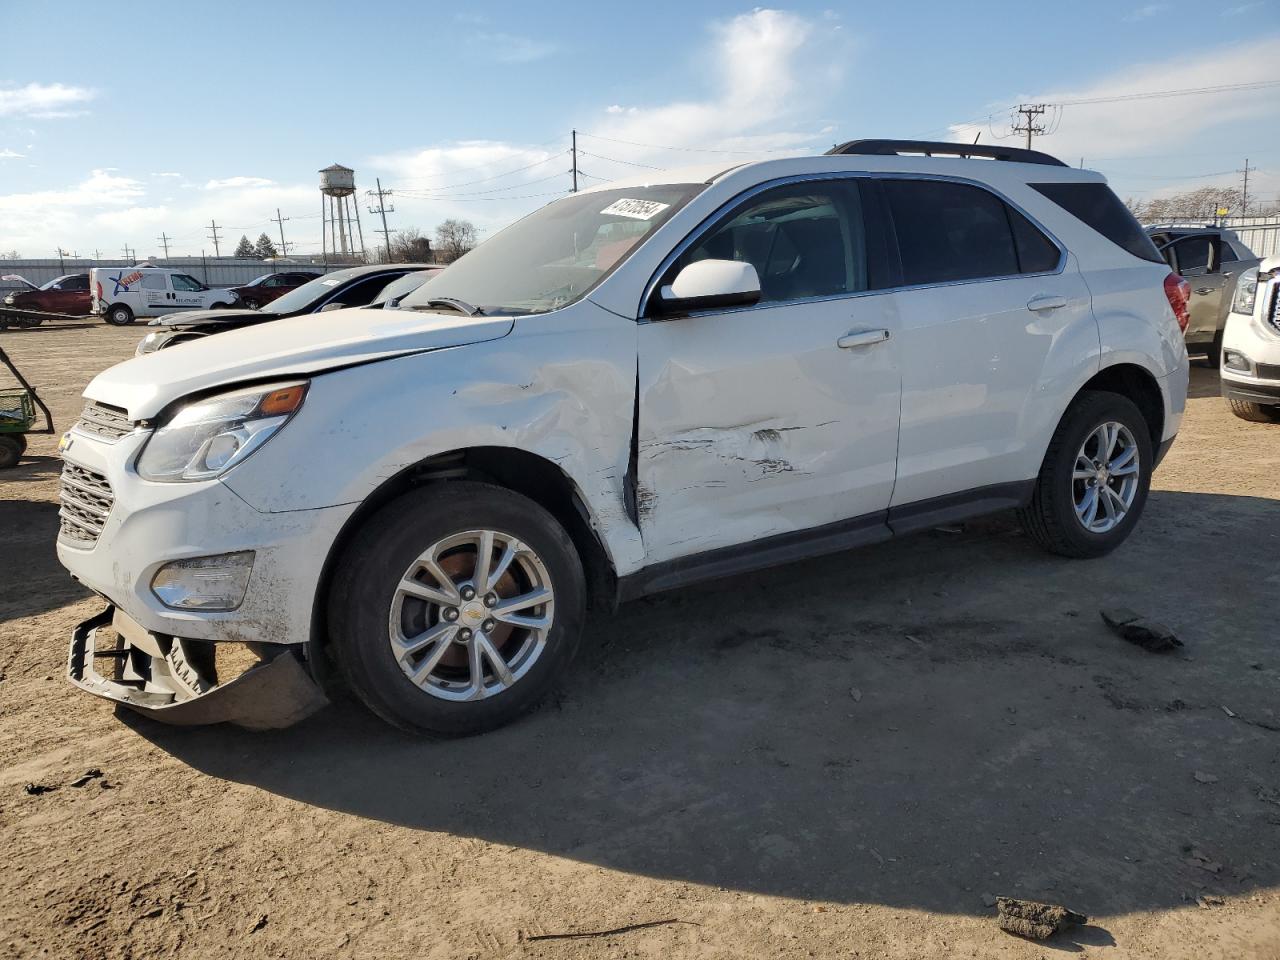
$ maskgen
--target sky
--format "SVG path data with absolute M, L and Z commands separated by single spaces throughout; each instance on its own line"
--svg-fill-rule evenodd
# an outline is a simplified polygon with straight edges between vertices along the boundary
M 796 3 L 774 9 L 696 0 L 649 0 L 644 4 L 558 3 L 221 2 L 197 5 L 0 0 L 6 42 L 0 62 L 0 251 L 52 258 L 59 251 L 118 258 L 126 245 L 140 257 L 161 254 L 163 233 L 173 255 L 213 254 L 208 223 L 217 221 L 224 256 L 242 235 L 279 237 L 278 207 L 292 254 L 320 253 L 319 169 L 336 161 L 355 169 L 366 245 L 378 241 L 365 189 L 391 189 L 389 227 L 430 233 L 446 217 L 469 218 L 485 236 L 570 189 L 570 130 L 577 129 L 583 186 L 691 164 L 822 152 L 836 142 L 867 136 L 1012 143 L 1009 108 L 1023 101 L 1055 102 L 1035 147 L 1103 172 L 1122 196 L 1143 199 L 1204 186 L 1237 184 L 1248 157 L 1254 197 L 1280 198 L 1280 86 L 1102 103 L 1073 101 L 1280 80 L 1280 0 L 1139 3 L 1079 1 L 1066 6 L 973 0 L 968 3 Z

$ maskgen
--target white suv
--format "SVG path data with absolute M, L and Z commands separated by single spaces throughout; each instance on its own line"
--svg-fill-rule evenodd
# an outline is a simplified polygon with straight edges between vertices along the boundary
M 1280 423 L 1280 255 L 1264 259 L 1261 266 L 1242 273 L 1224 333 L 1221 373 L 1221 389 L 1233 412 L 1243 419 L 1255 422 Z
M 568 196 L 524 218 L 418 288 L 393 312 L 360 309 L 289 319 L 179 346 L 109 368 L 87 387 L 84 416 L 65 438 L 59 559 L 110 605 L 74 633 L 69 674 L 85 690 L 175 722 L 287 723 L 322 703 L 329 663 L 372 711 L 403 728 L 450 735 L 494 728 L 537 703 L 572 658 L 590 602 L 602 605 L 1015 507 L 1039 544 L 1066 557 L 1097 557 L 1117 547 L 1138 523 L 1153 471 L 1175 437 L 1185 408 L 1187 289 L 1101 178 L 1035 152 L 912 142 L 854 141 L 822 156 L 669 172 Z

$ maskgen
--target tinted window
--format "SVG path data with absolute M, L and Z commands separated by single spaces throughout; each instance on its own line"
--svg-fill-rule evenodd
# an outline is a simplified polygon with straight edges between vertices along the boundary
M 1209 266 L 1212 242 L 1208 236 L 1191 236 L 1176 242 L 1171 248 L 1176 258 L 1177 267 L 1180 272 L 1185 272 L 1191 270 L 1207 270 Z
M 1219 262 L 1222 263 L 1236 262 L 1240 259 L 1230 242 L 1224 239 L 1220 243 L 1220 249 Z
M 667 283 L 687 264 L 706 259 L 738 260 L 753 264 L 760 279 L 763 303 L 843 294 L 867 289 L 866 258 L 862 219 L 857 188 L 852 182 L 820 181 L 776 187 L 749 200 L 708 229 L 669 271 Z
M 970 185 L 939 181 L 919 181 L 888 179 L 882 182 L 894 223 L 902 265 L 904 285 L 948 282 L 1014 275 L 1019 273 L 1018 258 L 1013 235 L 1003 201 L 987 191 Z
M 59 289 L 66 291 L 85 291 L 89 289 L 88 278 L 86 274 L 81 276 L 72 276 L 67 278 L 58 284 Z
M 1006 205 L 1006 210 L 1013 230 L 1020 269 L 1021 273 L 1032 273 L 1049 272 L 1056 269 L 1062 256 L 1056 245 L 1022 214 Z
M 1164 262 L 1162 257 L 1132 214 L 1105 183 L 1041 183 L 1030 186 L 1118 246 L 1137 257 L 1156 263 Z
M 387 284 L 387 274 L 380 274 L 354 283 L 336 296 L 332 302 L 340 303 L 347 307 L 351 307 L 368 305 Z
M 171 278 L 173 289 L 179 291 L 199 291 L 205 289 L 200 283 L 187 275 L 177 274 L 173 274 Z

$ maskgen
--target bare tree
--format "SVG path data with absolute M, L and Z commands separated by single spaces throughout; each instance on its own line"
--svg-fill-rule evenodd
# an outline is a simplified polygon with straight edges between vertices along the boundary
M 1229 215 L 1240 215 L 1245 212 L 1240 209 L 1241 191 L 1238 187 L 1206 186 L 1199 189 L 1143 201 L 1131 198 L 1125 202 L 1138 220 L 1150 223 L 1169 220 L 1214 220 L 1221 209 L 1227 210 Z M 1250 209 L 1255 211 L 1255 206 L 1251 201 Z
M 475 247 L 478 242 L 478 230 L 470 221 L 451 218 L 438 225 L 435 232 L 435 240 L 436 256 L 440 262 L 450 263 L 456 260 Z
M 6 252 L 4 251 L 0 251 L 0 260 L 16 260 L 23 259 L 19 251 L 15 249 Z

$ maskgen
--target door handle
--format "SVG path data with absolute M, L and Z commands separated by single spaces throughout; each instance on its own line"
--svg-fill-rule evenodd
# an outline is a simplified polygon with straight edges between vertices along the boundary
M 886 341 L 890 338 L 890 332 L 886 329 L 874 329 L 872 330 L 853 331 L 841 337 L 836 341 L 839 348 L 848 349 L 872 345 Z
M 1027 304 L 1027 308 L 1034 312 L 1059 309 L 1066 306 L 1068 302 L 1066 298 L 1061 296 L 1047 295 L 1043 295 L 1032 298 Z

